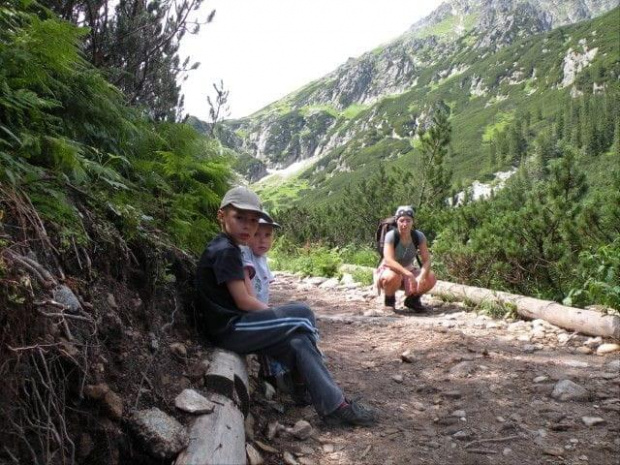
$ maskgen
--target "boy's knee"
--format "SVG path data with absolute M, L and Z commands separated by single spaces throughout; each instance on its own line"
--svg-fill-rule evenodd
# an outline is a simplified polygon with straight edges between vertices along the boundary
M 289 340 L 289 345 L 292 351 L 297 352 L 301 351 L 307 347 L 312 344 L 312 343 L 306 334 L 294 334 Z
M 316 325 L 316 321 L 314 313 L 308 305 L 300 303 L 296 304 L 295 312 L 295 316 L 302 318 L 308 319 L 314 327 Z

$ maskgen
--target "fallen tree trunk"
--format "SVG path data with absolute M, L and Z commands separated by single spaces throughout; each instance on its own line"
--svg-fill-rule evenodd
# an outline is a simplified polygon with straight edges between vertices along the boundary
M 476 304 L 480 304 L 485 301 L 494 303 L 514 305 L 518 314 L 528 319 L 542 319 L 560 327 L 585 334 L 595 336 L 609 337 L 620 339 L 620 316 L 607 315 L 594 311 L 575 308 L 562 305 L 555 302 L 542 300 L 499 291 L 451 283 L 443 281 L 438 281 L 436 286 L 429 292 L 434 295 L 446 295 L 469 300 Z
M 244 416 L 232 400 L 220 394 L 215 393 L 209 396 L 209 400 L 216 404 L 213 412 L 196 418 L 189 429 L 189 446 L 178 455 L 174 465 L 210 465 L 233 464 L 246 465 Z
M 209 390 L 227 397 L 232 400 L 236 401 L 244 416 L 248 415 L 250 401 L 248 376 L 245 358 L 233 352 L 221 349 L 215 349 L 210 362 L 208 371 L 205 376 L 205 387 Z

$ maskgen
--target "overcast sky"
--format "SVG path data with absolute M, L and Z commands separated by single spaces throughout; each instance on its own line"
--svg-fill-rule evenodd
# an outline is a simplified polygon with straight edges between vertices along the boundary
M 185 95 L 185 111 L 204 120 L 208 119 L 207 94 L 213 95 L 212 84 L 222 80 L 229 93 L 230 118 L 240 118 L 254 112 L 334 70 L 350 57 L 356 57 L 394 39 L 403 33 L 415 22 L 428 14 L 441 4 L 443 0 L 205 0 L 203 6 L 204 16 L 215 8 L 216 12 L 213 22 L 202 27 L 198 36 L 185 36 L 181 49 L 181 56 L 190 55 L 194 61 L 201 61 L 199 69 L 191 72 L 182 89 Z

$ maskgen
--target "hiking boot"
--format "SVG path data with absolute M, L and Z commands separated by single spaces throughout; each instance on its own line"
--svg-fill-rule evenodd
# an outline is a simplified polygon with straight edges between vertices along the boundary
M 384 306 L 387 307 L 391 307 L 392 311 L 395 307 L 396 303 L 396 297 L 394 296 L 387 296 L 387 294 L 384 298 Z
M 405 307 L 411 310 L 416 313 L 423 313 L 429 311 L 428 307 L 422 304 L 420 296 L 411 295 L 405 298 L 404 303 Z
M 346 400 L 344 404 L 339 407 L 333 412 L 323 418 L 324 422 L 330 425 L 370 426 L 376 423 L 377 417 L 374 410 L 356 401 L 352 401 Z

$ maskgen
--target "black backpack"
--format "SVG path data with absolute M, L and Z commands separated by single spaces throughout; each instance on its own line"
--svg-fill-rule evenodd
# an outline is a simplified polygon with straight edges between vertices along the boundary
M 396 218 L 392 216 L 382 219 L 379 223 L 375 235 L 375 243 L 376 249 L 382 260 L 383 258 L 383 253 L 386 234 L 391 230 L 395 230 L 395 238 L 394 247 L 396 247 L 400 241 L 400 236 L 398 232 Z M 412 230 L 412 241 L 416 249 L 416 259 L 420 267 L 423 265 L 417 252 L 419 247 L 420 241 L 419 231 L 415 230 Z

